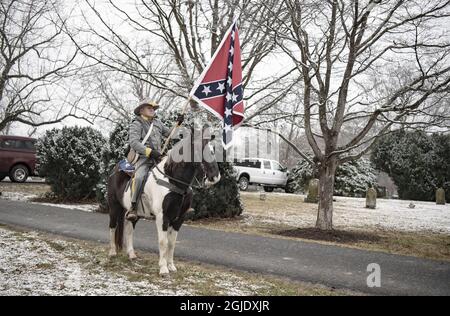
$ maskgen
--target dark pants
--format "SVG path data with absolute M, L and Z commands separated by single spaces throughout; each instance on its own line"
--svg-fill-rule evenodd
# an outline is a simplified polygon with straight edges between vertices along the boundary
M 154 164 L 154 162 L 146 157 L 141 157 L 137 162 L 135 167 L 136 169 L 134 177 L 132 184 L 132 203 L 136 203 L 140 195 L 140 194 L 143 189 L 143 183 L 146 176 L 147 175 Z

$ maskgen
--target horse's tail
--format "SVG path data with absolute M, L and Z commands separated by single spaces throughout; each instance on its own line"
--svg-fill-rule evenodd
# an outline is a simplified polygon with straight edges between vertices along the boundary
M 116 227 L 115 234 L 115 244 L 119 251 L 122 249 L 123 245 L 123 237 L 124 225 L 125 215 L 125 211 L 123 208 L 121 213 L 117 217 Z
M 117 196 L 123 192 L 123 188 L 126 184 L 127 176 L 122 176 L 118 171 L 116 165 L 112 173 L 108 179 L 107 196 L 110 215 L 110 228 L 115 228 L 114 237 L 115 243 L 117 250 L 121 250 L 123 246 L 123 236 L 125 216 L 125 210 L 121 204 Z

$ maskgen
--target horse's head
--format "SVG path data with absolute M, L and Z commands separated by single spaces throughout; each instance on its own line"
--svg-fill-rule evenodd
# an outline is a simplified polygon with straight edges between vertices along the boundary
M 218 165 L 214 151 L 213 147 L 210 143 L 210 141 L 214 140 L 214 135 L 211 135 L 208 129 L 204 129 L 202 135 L 203 135 L 202 140 L 202 159 L 201 164 L 206 178 L 205 182 L 206 186 L 211 186 L 215 184 L 219 181 L 221 177 Z
M 170 164 L 167 165 L 167 169 L 169 175 L 174 175 L 174 171 L 168 169 L 178 168 L 185 166 L 190 165 L 198 178 L 204 178 L 206 186 L 211 186 L 217 183 L 220 179 L 220 172 L 213 148 L 210 143 L 214 139 L 214 135 L 211 135 L 208 128 L 201 130 L 190 128 L 192 129 L 182 129 L 180 134 L 182 141 L 176 144 L 170 154 Z

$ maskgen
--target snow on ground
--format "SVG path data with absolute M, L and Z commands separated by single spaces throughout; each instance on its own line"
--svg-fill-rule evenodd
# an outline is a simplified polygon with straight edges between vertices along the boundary
M 21 192 L 6 192 L 2 191 L 0 197 L 0 198 L 8 200 L 19 201 L 29 201 L 29 200 L 37 197 L 37 195 L 35 194 L 28 194 Z
M 88 212 L 93 212 L 97 210 L 99 206 L 98 204 L 64 204 L 46 203 L 36 202 L 32 202 L 32 204 L 46 205 L 47 206 L 57 207 L 69 209 L 74 209 L 83 211 Z
M 83 244 L 76 241 L 68 241 L 45 237 L 35 232 L 18 232 L 0 227 L 0 296 L 22 295 L 49 295 L 53 296 L 66 295 L 88 296 L 107 295 L 115 296 L 120 295 L 194 295 L 209 288 L 206 293 L 217 295 L 228 295 L 247 296 L 273 289 L 278 286 L 263 279 L 256 281 L 228 271 L 206 270 L 194 265 L 180 264 L 182 277 L 161 278 L 158 274 L 157 259 L 154 260 L 155 267 L 150 267 L 143 265 L 145 261 L 130 263 L 125 261 L 126 271 L 120 264 L 116 270 L 110 271 L 106 267 L 114 263 L 116 259 L 106 259 L 106 249 L 103 255 L 98 253 L 99 248 L 90 248 Z M 136 270 L 133 266 L 142 268 L 141 273 Z
M 145 280 L 132 282 L 119 274 L 103 270 L 101 266 L 81 262 L 73 258 L 89 258 L 93 257 L 81 247 L 64 241 L 55 241 L 52 245 L 43 240 L 37 239 L 37 233 L 18 233 L 0 228 L 0 295 L 114 295 L 190 295 L 191 293 L 185 289 L 175 290 L 158 285 Z M 58 247 L 63 251 L 57 251 Z
M 336 197 L 337 201 L 335 204 L 335 214 L 334 219 L 337 226 L 350 227 L 359 227 L 370 226 L 384 229 L 388 229 L 408 231 L 431 231 L 441 233 L 450 233 L 450 204 L 442 205 L 438 205 L 434 202 L 378 199 L 376 209 L 371 209 L 365 208 L 365 199 L 361 198 L 354 198 Z M 415 204 L 414 208 L 409 207 L 410 203 Z
M 265 286 L 263 285 L 252 284 L 248 284 L 238 277 L 234 276 L 229 276 L 226 278 L 222 277 L 219 282 L 216 283 L 216 286 L 220 288 L 219 295 L 235 296 L 250 296 L 257 291 L 265 288 Z
M 336 229 L 343 228 L 350 228 L 354 229 L 363 228 L 382 229 L 406 231 L 424 231 L 450 234 L 450 204 L 441 205 L 431 202 L 385 199 L 377 199 L 377 205 L 376 209 L 365 208 L 365 198 L 335 197 L 333 220 L 333 224 Z M 267 210 L 244 210 L 244 220 L 247 225 L 252 225 L 258 222 L 273 224 L 283 224 L 298 227 L 314 227 L 317 216 L 317 204 L 308 204 L 303 202 L 304 196 L 273 192 L 275 193 L 267 193 L 267 197 L 271 199 L 271 205 L 281 205 L 275 209 L 271 208 Z M 259 192 L 241 192 L 244 199 L 246 195 L 259 195 Z M 410 203 L 415 204 L 414 208 L 409 207 Z
M 27 194 L 20 192 L 2 192 L 0 198 L 17 201 L 24 201 L 29 202 L 33 204 L 37 204 L 42 205 L 57 207 L 69 209 L 74 209 L 83 211 L 88 212 L 93 212 L 97 210 L 99 206 L 98 204 L 65 204 L 59 203 L 57 204 L 53 203 L 33 202 L 29 201 L 39 196 L 35 194 Z

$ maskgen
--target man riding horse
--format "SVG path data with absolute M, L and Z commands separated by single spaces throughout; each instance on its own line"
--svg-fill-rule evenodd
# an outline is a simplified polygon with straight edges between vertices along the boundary
M 161 149 L 162 137 L 169 137 L 170 133 L 170 129 L 163 124 L 160 120 L 156 118 L 156 111 L 160 106 L 154 101 L 145 98 L 134 110 L 135 116 L 131 123 L 129 130 L 129 142 L 130 148 L 140 155 L 135 167 L 135 173 L 132 184 L 132 207 L 126 215 L 127 220 L 133 221 L 137 219 L 137 202 L 141 193 L 143 183 L 149 171 L 161 158 Z M 141 144 L 152 125 L 153 123 L 153 128 L 145 144 Z M 179 114 L 177 120 L 179 126 L 184 121 L 184 114 Z

